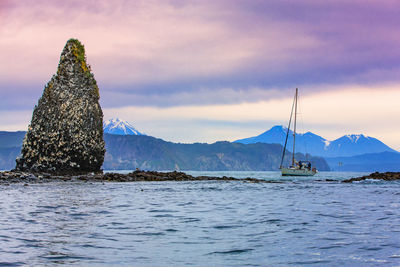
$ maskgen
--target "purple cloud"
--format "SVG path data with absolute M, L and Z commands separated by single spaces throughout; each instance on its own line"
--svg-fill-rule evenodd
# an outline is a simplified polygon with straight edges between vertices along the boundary
M 0 6 L 1 21 L 0 60 L 0 93 L 4 95 L 0 109 L 10 109 L 35 104 L 45 84 L 56 71 L 58 57 L 66 40 L 71 37 L 77 37 L 85 44 L 88 58 L 101 88 L 103 106 L 110 107 L 121 105 L 153 105 L 158 106 L 233 103 L 257 101 L 261 98 L 272 98 L 282 96 L 273 92 L 281 90 L 283 94 L 295 87 L 302 87 L 305 93 L 324 89 L 326 85 L 351 84 L 374 84 L 399 82 L 400 72 L 400 36 L 398 32 L 400 4 L 395 1 L 318 1 L 314 0 L 284 1 L 246 1 L 242 0 L 194 1 L 98 1 L 91 2 L 38 0 L 33 4 L 27 0 L 15 2 L 3 2 Z

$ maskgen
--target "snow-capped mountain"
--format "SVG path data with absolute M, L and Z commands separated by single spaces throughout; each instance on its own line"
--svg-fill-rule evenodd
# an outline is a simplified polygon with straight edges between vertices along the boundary
M 353 135 L 346 135 L 339 138 L 331 142 L 328 147 L 329 151 L 329 157 L 337 157 L 359 155 L 369 153 L 392 152 L 397 152 L 392 149 L 379 140 L 378 139 L 360 134 L 356 135 L 352 134 Z M 342 153 L 346 151 L 348 153 Z
M 104 133 L 119 135 L 145 135 L 134 128 L 131 124 L 126 121 L 117 118 L 115 119 L 111 119 L 104 122 L 103 123 L 103 129 Z
M 296 152 L 308 153 L 315 156 L 332 157 L 339 157 L 359 155 L 367 153 L 378 153 L 387 151 L 390 152 L 397 152 L 375 138 L 366 136 L 361 134 L 357 135 L 346 135 L 333 141 L 325 140 L 327 139 L 310 132 L 302 134 L 296 134 Z M 284 145 L 287 129 L 285 126 L 274 126 L 269 130 L 257 136 L 238 140 L 234 142 L 237 142 L 246 144 L 259 142 L 264 143 L 278 143 Z M 291 152 L 293 145 L 293 133 L 291 130 L 290 133 L 287 145 L 287 149 Z

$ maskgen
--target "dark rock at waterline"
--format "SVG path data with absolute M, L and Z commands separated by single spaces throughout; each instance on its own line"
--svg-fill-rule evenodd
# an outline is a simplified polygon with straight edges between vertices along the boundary
M 80 174 L 76 173 L 64 174 L 58 174 L 42 172 L 26 172 L 13 170 L 15 171 L 8 171 L 0 172 L 0 184 L 5 185 L 13 183 L 39 183 L 59 181 L 68 181 L 103 182 L 135 182 L 158 181 L 234 181 L 240 181 L 254 183 L 280 183 L 276 181 L 268 181 L 252 178 L 248 178 L 240 179 L 226 176 L 222 177 L 200 176 L 196 177 L 180 172 L 165 172 L 145 171 L 137 170 L 128 174 L 110 173 L 92 173 Z
M 349 183 L 357 181 L 361 181 L 369 179 L 383 180 L 388 181 L 400 180 L 400 172 L 387 172 L 383 173 L 377 172 L 375 172 L 365 176 L 354 178 L 348 179 L 341 182 L 348 183 Z
M 103 114 L 99 102 L 99 89 L 89 66 L 86 62 L 84 47 L 77 39 L 70 39 L 66 44 L 62 52 L 57 72 L 47 84 L 40 99 L 34 109 L 32 119 L 23 143 L 21 154 L 16 161 L 16 170 L 23 171 L 48 172 L 90 172 L 100 170 L 104 159 L 105 145 L 103 138 Z

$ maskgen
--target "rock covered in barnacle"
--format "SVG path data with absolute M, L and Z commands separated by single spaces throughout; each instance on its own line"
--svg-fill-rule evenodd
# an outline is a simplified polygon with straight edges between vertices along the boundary
M 17 160 L 16 169 L 22 171 L 39 171 L 62 172 L 74 171 L 81 172 L 101 170 L 105 152 L 102 127 L 103 115 L 99 102 L 99 89 L 89 66 L 86 62 L 84 46 L 77 39 L 69 39 L 62 52 L 57 72 L 46 85 L 42 95 L 34 109 L 31 122 L 24 140 L 20 156 Z
M 56 175 L 49 173 L 37 173 L 18 171 L 15 170 L 9 171 L 0 172 L 0 185 L 6 185 L 12 183 L 39 183 L 55 181 L 72 181 L 111 182 L 128 182 L 159 181 L 157 182 L 166 181 L 239 181 L 253 183 L 281 183 L 281 181 L 270 181 L 252 178 L 246 178 L 242 179 L 223 176 L 224 177 L 201 176 L 196 177 L 180 172 L 167 172 L 145 171 L 137 170 L 128 174 L 114 173 L 90 173 L 80 174 L 72 173 L 56 174 Z
M 341 181 L 345 183 L 357 182 L 371 179 L 374 180 L 380 180 L 391 181 L 400 180 L 400 172 L 386 172 L 382 173 L 378 172 L 375 172 L 368 175 L 360 177 L 352 178 L 345 180 Z

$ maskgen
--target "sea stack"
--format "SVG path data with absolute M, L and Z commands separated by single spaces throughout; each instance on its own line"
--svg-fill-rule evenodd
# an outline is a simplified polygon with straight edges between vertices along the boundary
M 103 114 L 99 102 L 99 89 L 89 66 L 86 62 L 84 46 L 77 39 L 69 39 L 66 44 L 61 55 L 57 72 L 51 79 L 45 87 L 42 95 L 34 109 L 31 122 L 24 140 L 20 156 L 16 161 L 16 170 L 25 171 L 58 173 L 93 172 L 100 171 L 104 159 L 105 145 L 103 138 Z

